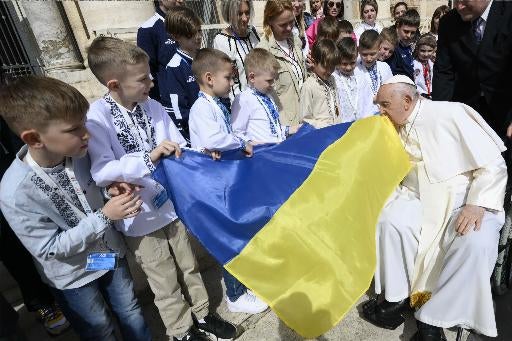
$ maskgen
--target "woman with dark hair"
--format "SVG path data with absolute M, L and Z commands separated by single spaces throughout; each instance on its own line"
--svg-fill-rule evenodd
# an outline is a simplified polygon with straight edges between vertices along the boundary
M 252 25 L 252 19 L 254 16 L 253 0 L 221 0 L 221 12 L 223 19 L 230 25 L 215 36 L 213 44 L 213 47 L 224 52 L 230 57 L 233 62 L 234 74 L 234 83 L 231 87 L 230 96 L 230 100 L 233 101 L 235 96 L 246 88 L 247 82 L 244 60 L 246 55 L 258 44 L 260 39 L 255 29 Z
M 335 17 L 339 20 L 343 20 L 344 16 L 344 4 L 343 0 L 324 0 L 323 9 L 324 16 L 330 16 Z
M 439 21 L 442 16 L 447 13 L 450 9 L 448 6 L 444 5 L 437 7 L 433 14 L 430 25 L 430 32 L 436 39 L 437 40 L 438 39 L 438 35 Z
M 323 11 L 325 17 L 336 17 L 339 21 L 343 20 L 344 14 L 344 4 L 343 0 L 324 0 Z M 306 30 L 306 34 L 308 41 L 309 45 L 312 46 L 316 40 L 317 33 L 319 21 L 323 19 L 318 19 Z
M 376 21 L 378 12 L 378 4 L 376 0 L 362 0 L 360 8 L 360 14 L 362 21 L 354 30 L 356 38 L 358 42 L 362 33 L 367 30 L 374 30 L 378 33 L 380 33 L 383 27 Z
M 408 6 L 407 3 L 403 2 L 397 2 L 394 6 L 391 14 L 394 19 L 395 22 L 395 24 L 399 17 L 400 17 L 408 10 Z

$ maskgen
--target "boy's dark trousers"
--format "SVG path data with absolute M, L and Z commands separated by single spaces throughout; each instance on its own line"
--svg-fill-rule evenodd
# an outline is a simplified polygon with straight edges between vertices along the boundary
M 10 340 L 16 333 L 17 322 L 19 317 L 17 313 L 0 293 L 0 341 L 5 340 Z

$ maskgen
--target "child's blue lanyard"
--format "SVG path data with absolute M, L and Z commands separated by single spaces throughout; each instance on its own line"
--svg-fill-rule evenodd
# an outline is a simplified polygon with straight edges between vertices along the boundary
M 214 102 L 221 110 L 223 114 L 223 120 L 227 129 L 228 133 L 232 133 L 232 128 L 230 120 L 230 115 L 229 111 L 225 106 L 220 100 L 220 99 L 212 97 L 214 101 Z M 210 102 L 209 98 L 201 91 L 200 91 L 198 95 L 198 96 L 203 98 Z
M 254 94 L 260 103 L 263 107 L 266 113 L 270 123 L 270 130 L 273 135 L 279 135 L 277 130 L 281 128 L 280 127 L 279 114 L 274 104 L 268 95 L 263 94 L 252 88 Z
M 369 73 L 371 79 L 371 83 L 372 91 L 374 95 L 377 93 L 380 86 L 381 80 L 382 82 L 381 76 L 378 70 L 377 63 L 377 61 L 373 66 L 367 69 Z

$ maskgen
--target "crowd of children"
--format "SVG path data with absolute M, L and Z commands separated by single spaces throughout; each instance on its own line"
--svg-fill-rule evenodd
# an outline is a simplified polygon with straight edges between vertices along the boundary
M 260 37 L 248 25 L 253 3 L 245 0 L 240 24 L 247 34 L 243 57 L 229 55 L 218 49 L 202 48 L 201 20 L 194 11 L 182 5 L 182 1 L 161 2 L 154 16 L 140 27 L 137 46 L 112 37 L 97 37 L 88 49 L 88 65 L 95 76 L 108 90 L 107 94 L 90 105 L 76 89 L 58 80 L 42 77 L 22 78 L 2 87 L 0 94 L 0 114 L 14 133 L 25 143 L 4 175 L 0 189 L 0 207 L 15 234 L 34 259 L 40 274 L 72 326 L 83 340 L 114 340 L 113 312 L 126 339 L 149 340 L 151 336 L 133 289 L 133 282 L 125 259 L 126 249 L 133 254 L 145 273 L 168 336 L 176 340 L 207 340 L 206 332 L 227 340 L 236 337 L 237 328 L 209 310 L 208 296 L 184 225 L 179 219 L 165 189 L 150 177 L 161 158 L 174 154 L 179 156 L 187 145 L 218 160 L 227 150 L 239 150 L 251 158 L 255 144 L 281 143 L 306 123 L 318 128 L 361 119 L 379 112 L 373 100 L 381 84 L 394 74 L 404 74 L 414 79 L 421 94 L 430 98 L 437 37 L 428 33 L 415 40 L 420 22 L 416 10 L 407 10 L 397 17 L 396 26 L 383 29 L 376 21 L 377 1 L 367 0 L 361 4 L 362 23 L 354 30 L 351 24 L 335 15 L 316 15 L 317 20 L 306 67 L 298 44 L 274 37 L 280 50 L 270 54 L 271 47 L 263 41 L 256 47 Z M 224 275 L 228 309 L 233 312 L 260 313 L 269 307 L 225 270 Z M 292 88 L 297 87 L 298 111 L 289 113 L 279 105 L 274 84 L 280 77 L 296 77 Z M 230 46 L 230 32 L 235 35 L 241 29 L 233 24 L 223 33 L 227 40 L 216 39 L 216 46 Z M 228 2 L 223 5 L 226 19 L 235 12 Z M 297 67 L 289 73 L 289 65 L 281 61 L 288 60 Z M 234 42 L 236 52 L 242 42 L 239 36 Z M 339 10 L 337 1 L 330 8 Z

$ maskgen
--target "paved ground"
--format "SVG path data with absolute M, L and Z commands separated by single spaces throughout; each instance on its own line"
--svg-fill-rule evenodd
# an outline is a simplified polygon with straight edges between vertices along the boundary
M 274 313 L 269 310 L 261 314 L 251 316 L 243 314 L 233 314 L 228 311 L 224 300 L 220 268 L 215 263 L 200 247 L 195 247 L 199 249 L 199 257 L 204 268 L 203 275 L 209 295 L 211 307 L 214 307 L 221 316 L 234 323 L 240 325 L 242 333 L 237 340 L 242 341 L 276 341 L 280 340 L 291 341 L 299 341 L 304 340 L 283 324 Z M 408 341 L 414 333 L 416 329 L 413 317 L 409 316 L 404 325 L 393 331 L 377 328 L 360 318 L 358 310 L 366 297 L 362 297 L 360 301 L 335 328 L 315 340 L 322 341 L 390 341 L 399 340 Z M 28 341 L 78 341 L 79 339 L 71 329 L 58 337 L 49 337 L 42 326 L 35 319 L 34 314 L 27 312 L 21 301 L 19 290 L 15 287 L 3 292 L 7 299 L 15 306 L 20 315 L 20 326 Z M 164 328 L 156 308 L 152 302 L 153 297 L 144 280 L 142 272 L 132 266 L 134 278 L 136 279 L 136 287 L 143 307 L 146 320 L 149 324 L 155 341 L 166 340 Z M 495 298 L 499 338 L 489 338 L 471 335 L 466 341 L 512 341 L 512 293 Z M 449 341 L 455 341 L 456 335 L 456 330 L 444 330 Z M 7 274 L 0 269 L 1 282 L 5 283 L 10 281 Z
M 279 340 L 294 341 L 305 340 L 286 327 L 270 310 L 255 316 L 228 313 L 222 296 L 223 290 L 219 285 L 209 285 L 208 289 L 212 306 L 216 307 L 220 315 L 229 320 L 238 324 L 244 329 L 238 340 L 243 341 L 275 341 Z M 409 340 L 415 330 L 415 324 L 411 315 L 405 324 L 394 331 L 390 331 L 377 328 L 361 319 L 358 312 L 360 302 L 346 317 L 343 321 L 330 331 L 315 340 L 322 341 L 336 340 L 349 341 Z M 35 316 L 27 312 L 22 304 L 16 304 L 20 314 L 20 324 L 28 341 L 78 341 L 76 334 L 71 330 L 56 338 L 48 337 L 41 325 L 35 321 Z M 512 314 L 512 293 L 496 299 L 496 304 L 498 320 L 499 337 L 495 339 L 471 336 L 468 340 L 474 341 L 493 340 L 498 341 L 512 340 L 512 325 L 509 321 Z M 140 296 L 146 319 L 150 325 L 155 340 L 165 340 L 164 328 L 152 300 L 151 293 L 145 289 Z M 216 267 L 210 267 L 204 274 L 206 283 L 221 283 L 221 274 L 220 269 Z M 455 331 L 445 330 L 446 335 L 449 341 L 455 341 Z M 7 298 L 19 297 L 19 293 L 15 289 L 6 293 Z

